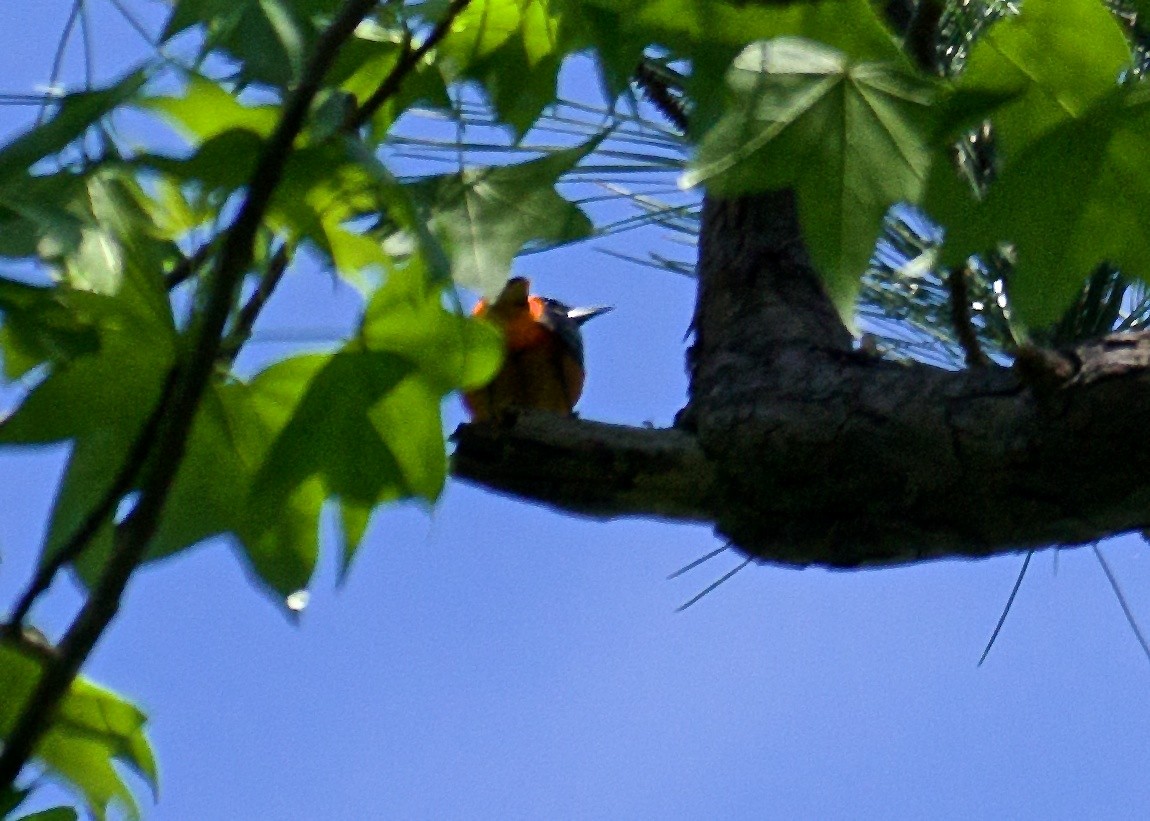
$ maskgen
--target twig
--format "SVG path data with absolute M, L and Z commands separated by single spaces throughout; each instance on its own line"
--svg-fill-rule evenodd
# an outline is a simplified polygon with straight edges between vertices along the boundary
M 469 4 L 471 0 L 452 0 L 443 16 L 420 46 L 414 49 L 405 48 L 391 71 L 366 101 L 356 109 L 352 110 L 343 124 L 345 130 L 354 131 L 365 125 L 377 112 L 398 90 L 402 82 L 418 64 L 446 35 L 455 19 Z
M 1104 572 L 1126 618 L 1148 660 L 1150 660 L 1150 645 L 1141 630 L 1121 588 L 1109 565 L 1104 558 L 1096 542 L 1091 545 L 1093 551 Z
M 1020 587 L 1034 552 L 1032 549 L 1026 553 L 1021 569 L 1001 615 L 979 660 L 977 666 L 981 666 L 987 657 L 999 634 L 1007 618 Z
M 91 25 L 86 0 L 79 0 L 79 18 L 85 70 L 85 89 L 91 91 L 95 73 L 95 61 Z
M 191 254 L 182 258 L 165 277 L 165 288 L 170 291 L 195 275 L 217 248 L 217 242 L 211 241 L 203 244 Z
M 123 591 L 145 553 L 182 460 L 196 412 L 214 370 L 223 330 L 244 274 L 251 262 L 255 237 L 321 83 L 341 47 L 359 23 L 371 12 L 379 0 L 347 0 L 337 17 L 322 34 L 295 90 L 289 97 L 279 123 L 265 145 L 248 186 L 248 194 L 227 234 L 214 269 L 204 307 L 188 332 L 192 345 L 168 401 L 163 403 L 155 445 L 149 452 L 136 505 L 116 529 L 113 551 L 93 591 L 59 644 L 59 658 L 47 666 L 7 737 L 0 758 L 0 790 L 13 784 L 89 653 L 118 610 Z
M 259 282 L 254 292 L 240 311 L 233 327 L 221 344 L 218 359 L 225 362 L 233 361 L 243 346 L 251 337 L 253 328 L 262 310 L 282 278 L 291 259 L 287 243 L 283 243 L 277 250 L 269 262 L 267 270 Z
M 84 0 L 74 0 L 73 4 L 60 36 L 54 55 L 48 82 L 49 94 L 53 96 L 62 68 L 63 61 L 72 32 L 78 20 Z M 42 124 L 46 118 L 49 101 L 47 98 L 39 110 L 37 118 L 37 125 Z

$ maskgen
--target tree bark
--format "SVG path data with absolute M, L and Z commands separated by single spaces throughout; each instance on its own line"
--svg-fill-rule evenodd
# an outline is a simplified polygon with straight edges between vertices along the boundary
M 1150 524 L 1150 441 L 1143 431 L 1150 419 L 1150 334 L 1114 334 L 1067 351 L 1024 349 L 1013 368 L 995 366 L 956 371 L 885 361 L 853 348 L 853 341 L 824 292 L 800 236 L 794 200 L 790 192 L 776 192 L 704 204 L 693 344 L 688 353 L 690 399 L 673 429 L 634 429 L 527 411 L 494 425 L 464 425 L 456 432 L 455 476 L 571 512 L 603 517 L 636 515 L 712 522 L 720 536 L 752 557 L 786 564 L 843 567 L 896 564 L 949 556 L 975 557 L 1045 546 L 1085 543 Z

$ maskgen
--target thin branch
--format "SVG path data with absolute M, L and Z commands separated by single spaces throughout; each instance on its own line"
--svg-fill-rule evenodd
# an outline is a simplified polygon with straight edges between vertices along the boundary
M 373 10 L 379 0 L 349 0 L 321 36 L 296 88 L 288 100 L 280 120 L 266 144 L 248 186 L 248 194 L 227 233 L 212 275 L 204 307 L 189 330 L 190 349 L 168 400 L 163 404 L 154 446 L 150 448 L 136 505 L 116 529 L 113 552 L 90 596 L 59 644 L 59 658 L 47 666 L 7 737 L 0 758 L 0 789 L 13 784 L 90 652 L 118 610 L 124 587 L 142 560 L 180 466 L 194 418 L 214 370 L 223 330 L 245 272 L 251 263 L 254 239 L 321 83 L 341 47 L 360 22 Z
M 218 247 L 214 240 L 203 244 L 192 253 L 181 259 L 165 277 L 165 288 L 170 291 L 195 275 L 200 268 L 206 263 L 210 256 Z
M 1012 607 L 1034 552 L 1032 549 L 1026 553 L 1021 569 L 1000 617 L 985 648 L 983 653 L 978 662 L 977 666 L 981 666 L 985 661 L 1001 630 Z
M 170 372 L 155 406 L 129 450 L 127 456 L 106 492 L 87 514 L 72 534 L 40 567 L 14 608 L 8 624 L 0 629 L 0 635 L 11 636 L 23 628 L 23 624 L 36 600 L 49 588 L 58 572 L 77 557 L 91 542 L 102 528 L 112 519 L 121 500 L 133 487 L 155 438 L 161 416 L 171 394 L 176 378 L 176 369 Z
M 345 130 L 356 131 L 372 119 L 377 112 L 398 90 L 403 81 L 419 63 L 447 34 L 454 20 L 469 4 L 470 0 L 452 0 L 444 15 L 421 45 L 412 50 L 405 49 L 390 72 L 368 99 L 357 109 L 351 112 L 344 124 Z
M 1150 645 L 1141 630 L 1121 588 L 1116 578 L 1100 550 L 1097 542 L 1092 544 L 1092 549 L 1118 601 L 1126 619 L 1148 660 L 1150 660 Z
M 73 4 L 61 33 L 54 55 L 49 77 L 48 86 L 50 91 L 54 91 L 58 81 L 67 47 L 72 32 L 78 20 L 84 0 L 74 0 Z M 47 116 L 48 100 L 41 107 L 37 117 L 37 125 L 42 124 Z
M 92 90 L 95 72 L 94 57 L 94 50 L 91 27 L 91 23 L 86 0 L 79 0 L 79 7 L 80 11 L 79 18 L 84 61 L 84 74 L 85 90 Z
M 130 9 L 125 6 L 122 0 L 109 0 L 110 3 L 133 30 L 149 45 L 158 50 L 159 43 L 156 38 L 147 30 L 143 24 Z
M 268 300 L 281 280 L 291 259 L 288 243 L 284 243 L 277 250 L 268 264 L 267 270 L 261 278 L 254 292 L 240 311 L 234 326 L 221 344 L 218 358 L 222 361 L 229 362 L 235 359 L 243 345 L 250 340 L 255 323 Z

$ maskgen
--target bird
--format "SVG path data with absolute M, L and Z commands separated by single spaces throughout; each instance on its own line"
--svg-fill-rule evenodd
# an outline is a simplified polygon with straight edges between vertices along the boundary
M 530 293 L 530 282 L 522 276 L 510 279 L 494 301 L 480 299 L 471 314 L 492 322 L 503 332 L 505 344 L 505 358 L 501 369 L 486 387 L 463 393 L 463 402 L 473 421 L 480 422 L 497 419 L 510 409 L 541 409 L 570 416 L 582 392 L 585 376 L 581 326 L 590 319 L 612 310 L 610 306 L 572 308 L 557 300 Z

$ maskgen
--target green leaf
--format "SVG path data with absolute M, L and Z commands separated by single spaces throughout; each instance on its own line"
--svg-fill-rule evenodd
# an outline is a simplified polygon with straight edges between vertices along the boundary
M 539 159 L 511 166 L 469 168 L 462 172 L 427 178 L 413 186 L 416 196 L 425 203 L 431 215 L 430 227 L 450 257 L 452 277 L 460 285 L 491 295 L 499 291 L 508 278 L 513 258 L 529 243 L 560 244 L 586 238 L 592 231 L 591 221 L 579 208 L 561 197 L 553 188 L 559 177 L 571 168 L 597 144 L 597 139 L 583 146 L 555 152 Z
M 55 114 L 51 119 L 8 143 L 0 152 L 0 184 L 4 184 L 15 175 L 20 175 L 40 160 L 57 154 L 80 137 L 90 128 L 114 109 L 129 100 L 140 90 L 146 79 L 143 72 L 137 72 L 104 89 L 70 94 L 62 98 Z
M 833 300 L 846 317 L 850 315 L 885 214 L 893 203 L 918 200 L 931 162 L 931 143 L 934 131 L 932 103 L 937 86 L 884 63 L 855 63 L 844 53 L 805 39 L 780 38 L 747 47 L 732 66 L 727 79 L 734 98 L 727 112 L 704 139 L 682 182 L 685 187 L 705 183 L 710 192 L 728 195 L 790 187 L 797 189 L 800 218 L 815 264 L 824 275 Z
M 326 78 L 327 82 L 352 95 L 359 104 L 365 102 L 376 90 L 393 69 L 401 54 L 405 52 L 405 35 L 401 30 L 385 28 L 366 20 L 357 29 L 354 37 L 340 50 L 335 63 Z M 388 99 L 372 118 L 371 127 L 376 140 L 382 139 L 399 116 L 417 102 L 424 101 L 446 109 L 451 106 L 440 64 L 436 61 L 425 60 L 406 76 L 398 91 Z
M 1136 86 L 1114 90 L 1076 119 L 1068 119 L 1029 144 L 1008 165 L 980 204 L 967 194 L 951 210 L 946 246 L 949 256 L 956 258 L 991 248 L 1001 240 L 1015 244 L 1018 262 L 1008 284 L 1012 307 L 1031 328 L 1056 322 L 1081 291 L 1085 278 L 1103 260 L 1117 265 L 1126 275 L 1150 280 L 1150 165 L 1150 90 Z
M 0 816 L 7 818 L 11 817 L 20 804 L 32 793 L 32 788 L 18 789 L 13 786 L 8 786 L 0 790 Z
M 441 288 L 416 256 L 405 266 L 394 269 L 368 305 L 358 338 L 333 356 L 300 357 L 277 365 L 255 378 L 252 388 L 268 394 L 268 383 L 289 386 L 289 397 L 280 406 L 288 418 L 265 455 L 256 455 L 259 466 L 245 510 L 251 511 L 242 539 L 246 543 L 266 538 L 267 530 L 282 523 L 284 512 L 294 504 L 317 514 L 324 498 L 334 497 L 338 504 L 344 545 L 341 574 L 346 572 L 376 505 L 412 497 L 434 502 L 444 487 L 447 465 L 440 406 L 446 393 L 489 382 L 502 362 L 502 335 L 488 324 L 444 309 Z
M 202 142 L 189 157 L 178 159 L 153 155 L 139 157 L 136 161 L 139 166 L 158 170 L 173 180 L 185 184 L 193 184 L 204 192 L 215 195 L 219 201 L 247 184 L 264 145 L 263 140 L 254 132 L 244 129 L 234 129 L 211 136 Z
M 217 534 L 240 531 L 244 515 L 243 502 L 249 489 L 252 463 L 244 460 L 245 451 L 259 449 L 259 444 L 239 440 L 249 432 L 232 425 L 232 414 L 244 412 L 237 406 L 245 400 L 240 387 L 214 385 L 206 392 L 187 443 L 185 455 L 165 506 L 164 515 L 149 546 L 148 560 L 154 559 L 175 553 Z M 268 442 L 272 438 L 265 433 L 261 438 Z
M 30 194 L 19 194 L 12 186 L 0 190 L 0 202 L 22 218 L 19 225 L 31 235 L 39 261 L 52 267 L 53 273 L 77 291 L 117 298 L 98 306 L 100 313 L 118 312 L 133 315 L 131 320 L 161 335 L 171 336 L 173 322 L 162 275 L 165 266 L 180 254 L 176 245 L 165 236 L 152 219 L 152 200 L 128 172 L 109 163 L 78 176 L 65 172 L 35 181 Z M 81 296 L 68 297 L 76 304 Z
M 1119 23 L 1105 5 L 1095 0 L 1027 0 L 1019 14 L 1001 19 L 976 41 L 965 69 L 955 84 L 960 92 L 1013 98 L 993 115 L 997 142 L 1007 161 L 1030 142 L 1068 119 L 1080 117 L 1091 105 L 1114 89 L 1121 71 L 1131 66 L 1131 50 Z
M 311 482 L 318 482 L 325 498 L 332 496 L 366 508 L 417 492 L 407 481 L 393 440 L 423 431 L 428 424 L 418 417 L 430 414 L 438 423 L 438 403 L 432 408 L 402 390 L 401 385 L 414 374 L 410 363 L 398 356 L 345 350 L 325 359 L 307 387 L 295 411 L 272 446 L 257 475 L 249 502 L 256 533 L 274 524 L 285 502 Z M 432 462 L 443 460 L 442 432 L 436 429 L 439 457 L 431 456 Z M 396 417 L 404 419 L 399 429 L 389 426 Z
M 67 780 L 83 794 L 90 812 L 102 820 L 110 806 L 119 805 L 130 818 L 139 818 L 139 809 L 134 797 L 112 762 L 118 761 L 133 768 L 155 792 L 157 777 L 154 755 L 143 731 L 146 718 L 140 710 L 114 693 L 82 678 L 74 682 L 37 747 L 34 754 L 54 773 Z M 53 651 L 48 647 L 24 639 L 0 642 L 0 736 L 5 736 L 11 731 Z
M 546 106 L 554 101 L 558 71 L 564 57 L 578 46 L 582 33 L 564 23 L 564 16 L 571 3 L 567 0 L 473 0 L 457 18 L 438 49 L 438 55 L 452 80 L 475 79 L 482 83 L 502 121 L 514 127 L 517 138 L 522 136 Z
M 36 444 L 74 439 L 68 465 L 54 504 L 46 545 L 46 556 L 51 555 L 75 533 L 118 476 L 131 447 L 157 400 L 174 355 L 172 338 L 150 333 L 152 329 L 133 320 L 136 314 L 123 314 L 107 308 L 117 302 L 107 297 L 75 293 L 70 296 L 95 311 L 110 310 L 102 320 L 99 352 L 78 358 L 51 373 L 0 426 L 0 444 Z M 110 528 L 104 528 L 85 557 L 80 572 L 94 573 L 99 566 L 99 559 L 110 547 Z
M 733 2 L 728 0 L 586 0 L 587 5 L 615 15 L 615 26 L 601 34 L 594 45 L 609 56 L 634 38 L 643 43 L 669 47 L 676 58 L 691 60 L 687 91 L 694 104 L 691 120 L 692 134 L 703 134 L 723 113 L 724 77 L 732 60 L 751 42 L 787 36 L 815 40 L 845 53 L 857 61 L 894 61 L 905 65 L 905 60 L 870 0 L 814 0 L 810 2 L 774 3 Z
M 318 522 L 325 495 L 318 480 L 308 480 L 286 493 L 273 509 L 252 503 L 252 486 L 271 449 L 300 406 L 312 382 L 330 358 L 327 354 L 292 357 L 268 367 L 248 383 L 231 382 L 216 389 L 223 416 L 212 415 L 213 435 L 226 455 L 228 445 L 235 454 L 226 456 L 230 468 L 237 460 L 244 485 L 234 498 L 235 534 L 254 574 L 282 599 L 308 585 L 318 556 Z M 211 450 L 195 452 L 205 476 L 209 481 L 213 458 L 217 458 Z M 194 512 L 195 484 L 191 482 L 185 491 L 188 508 Z M 228 499 L 219 497 L 225 511 Z
M 262 138 L 269 136 L 273 131 L 279 116 L 279 107 L 272 105 L 244 105 L 237 97 L 218 84 L 192 74 L 180 95 L 151 97 L 137 103 L 141 109 L 155 113 L 172 125 L 186 138 L 197 144 L 237 129 L 253 133 Z
M 50 288 L 33 286 L 0 278 L 0 313 L 4 314 L 0 329 L 0 347 L 3 351 L 4 374 L 7 379 L 16 379 L 43 362 L 60 364 L 80 355 L 94 353 L 100 344 L 93 320 L 69 306 L 66 293 L 57 287 Z
M 494 377 L 502 363 L 504 343 L 501 333 L 490 324 L 444 308 L 436 290 L 428 290 L 423 279 L 409 270 L 399 270 L 392 274 L 382 288 L 377 291 L 366 308 L 359 337 L 368 350 L 393 353 L 404 357 L 417 367 L 423 378 L 444 394 L 458 389 L 467 390 L 484 386 Z
M 160 39 L 167 40 L 195 25 L 202 27 L 207 35 L 203 53 L 220 50 L 240 63 L 240 77 L 246 82 L 261 82 L 285 88 L 297 80 L 309 51 L 317 37 L 323 20 L 339 7 L 337 0 L 178 0 Z
M 78 814 L 75 809 L 71 807 L 61 806 L 40 811 L 21 817 L 14 821 L 78 821 Z

